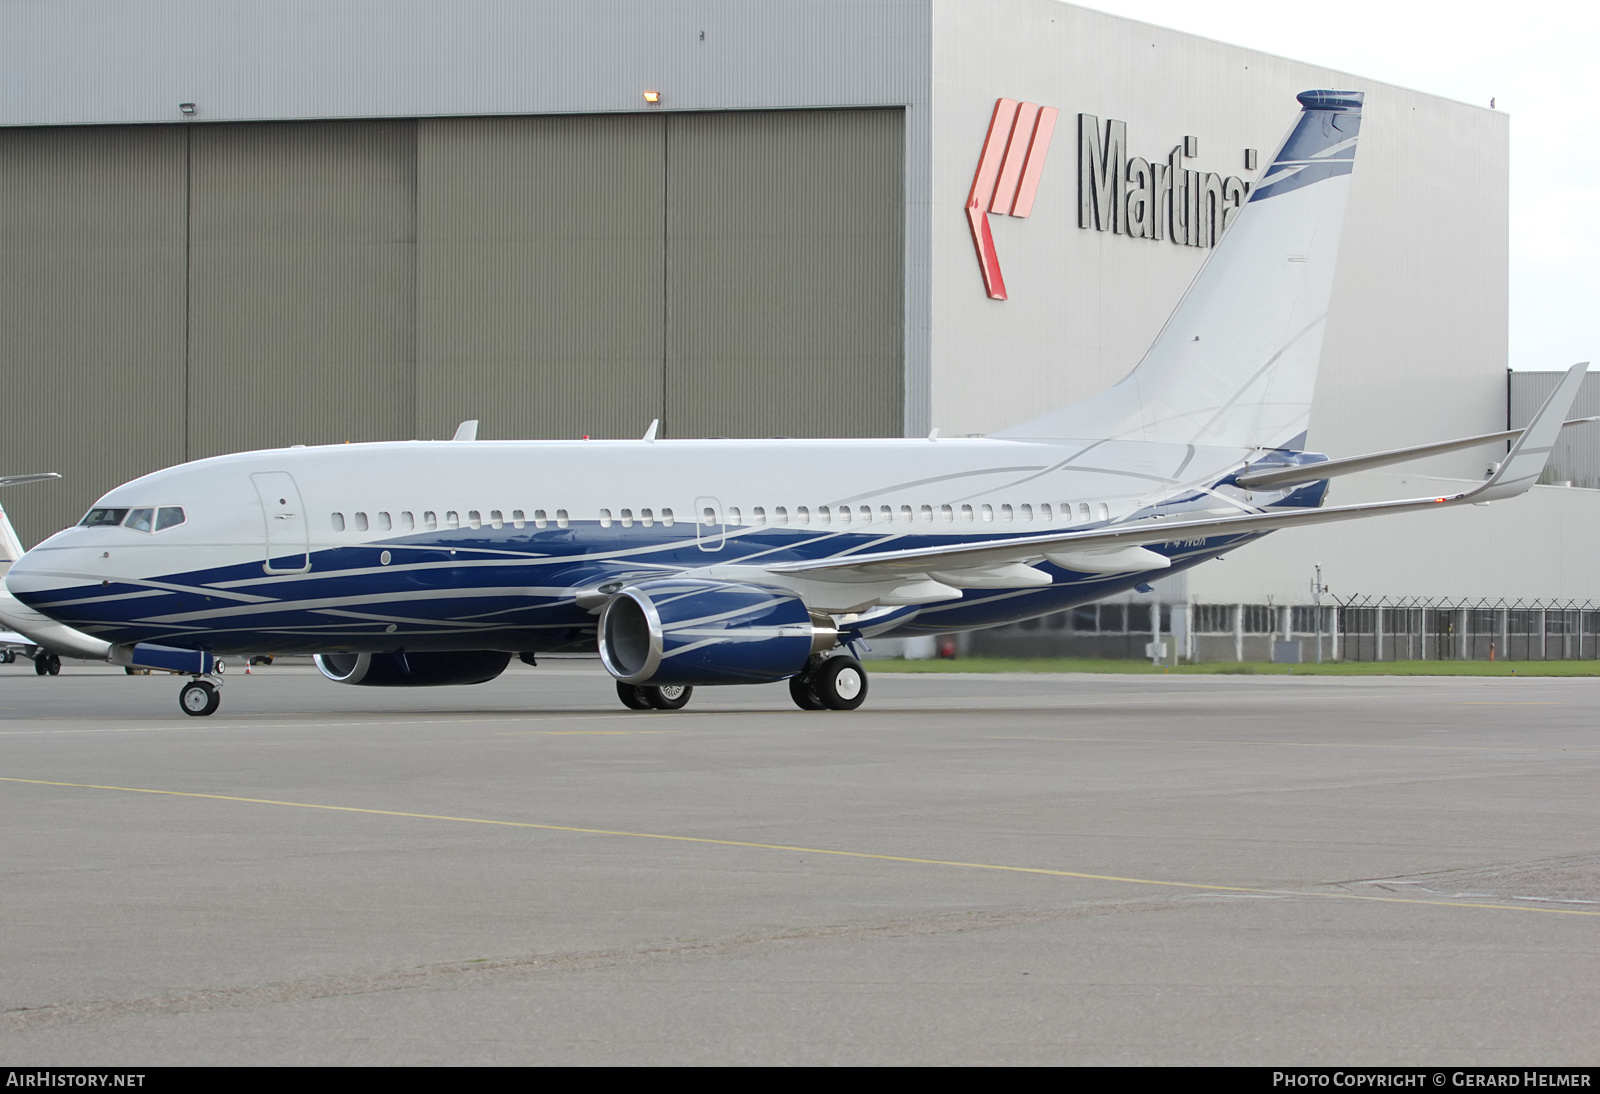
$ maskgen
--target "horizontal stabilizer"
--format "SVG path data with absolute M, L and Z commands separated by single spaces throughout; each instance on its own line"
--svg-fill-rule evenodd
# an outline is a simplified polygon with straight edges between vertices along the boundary
M 1374 469 L 1520 437 L 1524 430 L 1514 429 L 1323 462 L 1285 467 L 1272 467 L 1240 474 L 1235 481 L 1241 486 L 1254 489 L 1296 485 Z M 1600 421 L 1600 415 L 1564 421 L 1562 428 Z
M 1512 497 L 1526 492 L 1542 474 L 1556 437 L 1582 383 L 1587 365 L 1574 365 L 1531 421 L 1493 476 L 1469 490 L 1453 495 L 1324 508 L 1266 511 L 1193 519 L 1153 518 L 1087 530 L 861 554 L 818 560 L 775 564 L 765 569 L 773 575 L 802 575 L 811 579 L 857 581 L 938 570 L 943 572 L 1044 558 L 1234 535 L 1253 534 L 1396 513 L 1414 512 Z

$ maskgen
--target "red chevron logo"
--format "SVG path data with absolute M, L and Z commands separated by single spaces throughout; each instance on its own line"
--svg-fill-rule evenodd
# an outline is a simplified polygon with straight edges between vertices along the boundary
M 1025 219 L 1031 210 L 1058 113 L 1058 109 L 1002 98 L 996 102 L 965 208 L 986 291 L 990 299 L 1005 300 L 1007 295 L 987 216 L 991 212 Z

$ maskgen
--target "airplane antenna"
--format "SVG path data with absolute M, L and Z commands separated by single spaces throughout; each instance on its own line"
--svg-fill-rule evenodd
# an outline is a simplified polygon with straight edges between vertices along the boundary
M 657 418 L 652 420 L 642 439 L 647 442 L 652 442 L 656 440 L 661 419 Z
M 451 440 L 456 441 L 475 441 L 477 437 L 477 431 L 480 420 L 474 419 L 461 422 Z

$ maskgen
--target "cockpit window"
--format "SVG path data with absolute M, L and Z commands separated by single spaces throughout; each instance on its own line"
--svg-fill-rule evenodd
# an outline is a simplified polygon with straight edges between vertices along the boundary
M 170 506 L 166 507 L 113 508 L 105 507 L 94 508 L 79 522 L 82 527 L 112 527 L 121 525 L 132 530 L 148 533 L 159 532 L 185 523 L 186 517 L 183 507 Z
M 129 510 L 125 508 L 92 508 L 79 524 L 85 527 L 104 527 L 121 525 Z

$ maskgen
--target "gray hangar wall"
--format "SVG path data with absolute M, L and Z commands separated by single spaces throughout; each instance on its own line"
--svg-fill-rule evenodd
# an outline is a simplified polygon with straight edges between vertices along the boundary
M 660 417 L 663 436 L 899 436 L 903 420 L 905 167 L 903 110 L 893 108 L 0 129 L 0 339 L 9 360 L 0 473 L 57 469 L 65 482 L 16 488 L 2 498 L 26 545 L 75 520 L 98 494 L 140 473 L 218 453 L 286 445 L 449 436 L 460 419 L 480 418 L 483 437 L 632 437 Z

